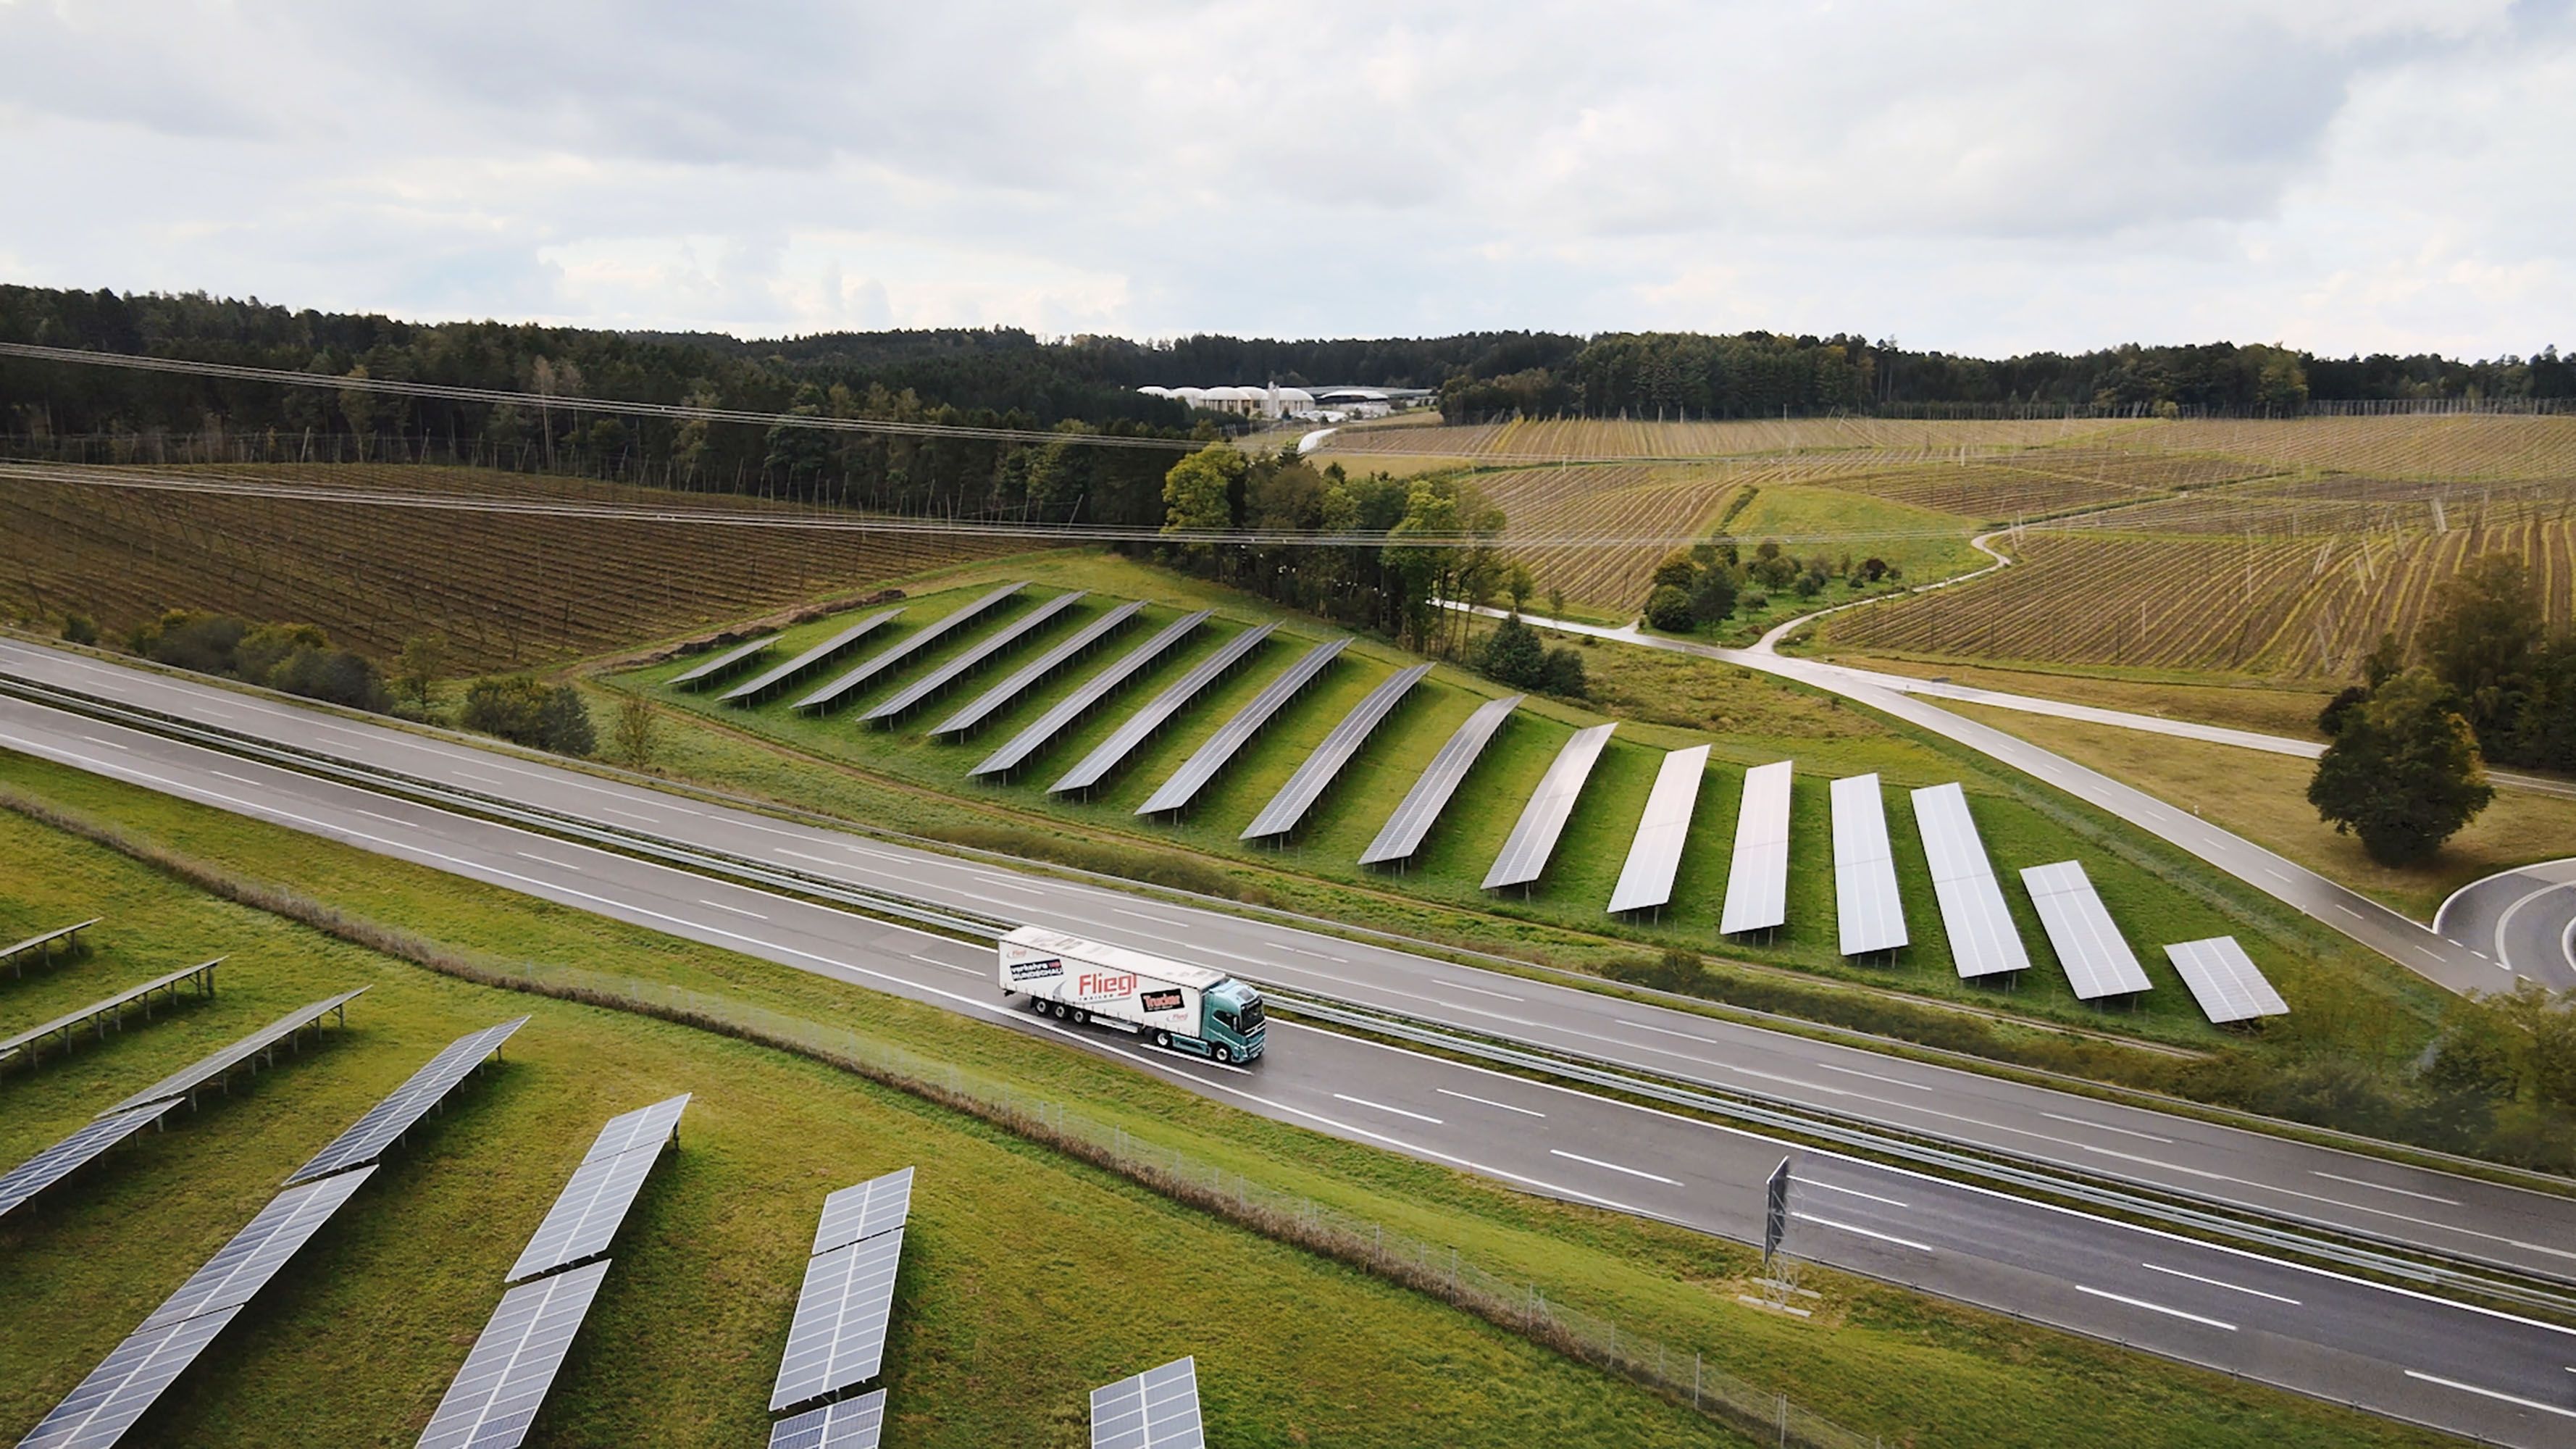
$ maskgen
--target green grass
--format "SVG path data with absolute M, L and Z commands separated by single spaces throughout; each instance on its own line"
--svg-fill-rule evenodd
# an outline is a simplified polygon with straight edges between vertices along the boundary
M 28 1425 L 265 1199 L 287 1172 L 453 1035 L 523 1011 L 534 1015 L 501 1066 L 459 1089 L 155 1411 L 143 1432 L 158 1443 L 267 1444 L 290 1422 L 302 1443 L 409 1443 L 501 1290 L 500 1275 L 605 1116 L 684 1089 L 695 1093 L 678 1154 L 661 1165 L 613 1250 L 616 1264 L 532 1443 L 754 1443 L 818 1202 L 828 1189 L 909 1162 L 922 1168 L 888 1362 L 893 1444 L 1077 1444 L 1084 1388 L 1183 1351 L 1199 1354 L 1214 1441 L 1226 1444 L 1680 1444 L 1726 1440 L 1683 1412 L 1434 1303 L 1216 1221 L 974 1120 L 790 1056 L 662 1022 L 458 982 L 199 893 L 101 847 L 0 812 L 0 927 L 77 912 L 107 915 L 93 958 L 0 996 L 14 1019 L 85 971 L 131 976 L 160 961 L 230 950 L 236 965 L 218 1001 L 32 1072 L 1 1076 L 0 1159 L 17 1160 L 132 1087 L 303 1000 L 363 983 L 350 1030 L 113 1155 L 0 1224 L 0 1289 L 18 1309 L 0 1327 L 0 1427 Z M 334 908 L 509 960 L 587 966 L 722 994 L 937 1056 L 1284 1189 L 1375 1218 L 1678 1346 L 1894 1443 L 2263 1445 L 2430 1444 L 2432 1435 L 1822 1271 L 1816 1320 L 1789 1322 L 1736 1304 L 1752 1261 L 1744 1250 L 1665 1226 L 1553 1202 L 1229 1110 L 1100 1060 L 959 1018 L 2 752 L 0 783 L 253 879 L 283 880 Z M 1173 1263 L 1224 1265 L 1223 1274 L 1173 1274 Z
M 1792 588 L 1758 589 L 1769 601 L 1761 607 L 1742 606 L 1734 617 L 1717 626 L 1713 637 L 1726 644 L 1748 643 L 1784 620 L 1857 599 L 1889 593 L 1983 567 L 1992 561 L 1967 544 L 1977 530 L 1973 519 L 1879 497 L 1814 486 L 1767 485 L 1726 527 L 1748 558 L 1764 538 L 1781 538 L 1785 552 L 1799 559 L 1822 554 L 1839 567 L 1844 556 L 1881 558 L 1901 572 L 1901 580 L 1858 589 L 1837 577 L 1815 598 L 1800 598 Z M 1790 541 L 1802 537 L 1860 535 L 1831 545 Z

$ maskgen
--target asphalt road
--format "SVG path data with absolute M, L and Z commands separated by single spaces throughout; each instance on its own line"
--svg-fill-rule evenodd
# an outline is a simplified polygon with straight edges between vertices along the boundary
M 2436 930 L 2457 941 L 2494 942 L 2499 958 L 2518 974 L 2545 980 L 2541 973 L 2553 971 L 2576 975 L 2576 859 L 2562 859 L 2499 873 L 2463 887 L 2444 902 L 2436 916 Z
M 1250 1110 L 1548 1193 L 1746 1239 L 1757 1233 L 1761 1180 L 1783 1154 L 1800 1164 L 1792 1251 L 1824 1263 L 2421 1421 L 2523 1444 L 2561 1443 L 2576 1425 L 2576 1333 L 2219 1248 L 1282 1021 L 1257 1069 L 1225 1068 L 1035 1018 L 1002 1002 L 981 948 L 3 698 L 0 744 L 376 851 L 1105 1053 Z M 2150 1180 L 2159 1178 L 2563 1273 L 2576 1203 L 1820 1043 L 1314 934 L 847 836 L 46 650 L 0 644 L 0 667 L 229 727 L 732 852 L 1145 946 L 1233 963 L 1249 977 L 1387 1005 L 1680 1078 L 1778 1095 Z

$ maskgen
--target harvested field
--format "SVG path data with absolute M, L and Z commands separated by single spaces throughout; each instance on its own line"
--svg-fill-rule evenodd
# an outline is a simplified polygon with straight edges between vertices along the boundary
M 1577 535 L 1690 539 L 1706 534 L 1749 472 L 1679 466 L 1612 464 L 1509 470 L 1478 475 L 1473 482 L 1504 509 L 1508 522 L 1504 540 L 1515 558 L 1529 566 L 1543 589 L 1558 589 L 1575 601 L 1624 609 L 1636 606 L 1654 566 L 1676 545 L 1666 542 L 1583 543 L 1547 542 Z
M 2136 425 L 2111 419 L 1949 422 L 1829 416 L 1818 418 L 1677 422 L 1612 419 L 1525 419 L 1465 426 L 1351 426 L 1338 431 L 1314 456 L 1362 469 L 1381 466 L 1377 459 L 1427 455 L 1459 459 L 1480 466 L 1566 462 L 1640 461 L 1853 452 L 1895 462 L 2043 446 L 2099 436 Z

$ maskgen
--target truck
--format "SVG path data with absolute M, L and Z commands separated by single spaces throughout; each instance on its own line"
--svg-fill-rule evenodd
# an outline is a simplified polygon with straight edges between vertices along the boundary
M 998 950 L 998 982 L 1005 997 L 1023 993 L 1031 1010 L 1080 1025 L 1096 1025 L 1144 1037 L 1158 1047 L 1200 1054 L 1220 1063 L 1249 1063 L 1262 1056 L 1266 1032 L 1263 1000 L 1253 988 L 1218 971 L 1034 926 L 1023 926 L 1002 936 Z

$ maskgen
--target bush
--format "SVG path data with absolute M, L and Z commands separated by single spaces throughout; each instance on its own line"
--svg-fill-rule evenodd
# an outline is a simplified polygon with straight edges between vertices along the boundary
M 1694 622 L 1702 625 L 1719 622 L 1731 616 L 1736 606 L 1738 589 L 1733 570 L 1719 564 L 1706 570 L 1692 589 L 1689 601 L 1689 611 Z
M 389 709 L 391 701 L 372 662 L 349 651 L 301 647 L 290 653 L 271 670 L 266 683 L 283 691 L 344 706 L 378 712 Z
M 556 687 L 547 697 L 540 711 L 540 739 L 544 749 L 571 756 L 584 757 L 592 755 L 597 747 L 596 733 L 587 705 L 576 688 L 568 684 Z
M 1474 650 L 1473 662 L 1479 670 L 1499 682 L 1521 689 L 1539 688 L 1544 684 L 1546 664 L 1544 647 L 1536 631 L 1516 616 L 1505 618 Z
M 1672 584 L 1662 584 L 1653 589 L 1645 605 L 1645 619 L 1650 627 L 1668 632 L 1689 632 L 1695 625 L 1690 594 L 1680 587 Z
M 1571 699 L 1582 699 L 1588 696 L 1588 683 L 1581 655 L 1573 649 L 1561 647 L 1547 652 L 1540 688 L 1548 693 Z
M 463 727 L 531 747 L 543 748 L 548 690 L 531 676 L 490 676 L 473 681 L 467 688 L 459 720 Z
M 174 610 L 139 632 L 146 641 L 141 652 L 158 662 L 201 673 L 228 675 L 235 673 L 238 647 L 249 630 L 243 621 L 226 616 L 197 614 Z
M 76 644 L 89 645 L 95 644 L 100 637 L 98 627 L 93 619 L 86 615 L 78 613 L 70 613 L 65 616 L 61 636 L 63 640 Z

